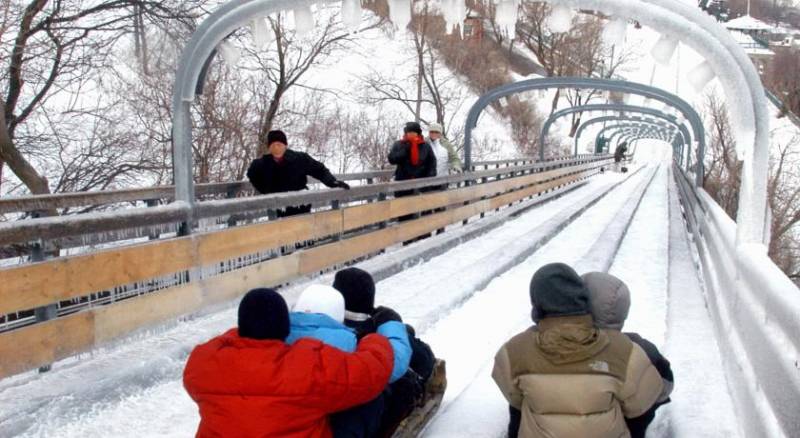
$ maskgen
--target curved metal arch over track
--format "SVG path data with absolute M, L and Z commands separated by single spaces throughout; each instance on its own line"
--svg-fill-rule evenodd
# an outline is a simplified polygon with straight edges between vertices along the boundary
M 623 124 L 609 126 L 609 131 L 614 131 L 607 138 L 609 145 L 618 136 L 619 136 L 617 144 L 621 142 L 623 137 L 624 137 L 632 132 L 639 132 L 643 131 L 648 132 L 656 132 L 669 134 L 670 140 L 677 137 L 678 132 L 672 126 L 647 123 L 645 120 L 645 123 L 641 123 L 630 126 Z M 599 139 L 601 134 L 598 134 L 595 139 Z
M 681 129 L 682 135 L 687 144 L 691 144 L 692 138 L 689 131 L 683 123 L 679 122 L 675 116 L 653 108 L 641 106 L 624 104 L 590 104 L 586 105 L 578 106 L 562 109 L 552 114 L 544 123 L 541 132 L 541 139 L 546 138 L 553 123 L 560 118 L 576 113 L 591 112 L 610 111 L 624 113 L 632 113 L 648 115 L 661 119 L 674 122 Z M 695 132 L 695 138 L 704 138 L 706 133 L 702 132 Z M 543 159 L 544 149 L 540 147 L 540 159 Z
M 624 133 L 626 128 L 637 127 L 635 128 L 644 127 L 652 127 L 661 130 L 665 130 L 669 129 L 670 133 L 676 136 L 675 134 L 680 134 L 680 131 L 675 130 L 673 125 L 659 123 L 656 121 L 646 119 L 636 120 L 622 120 L 616 119 L 613 121 L 625 121 L 630 122 L 629 124 L 623 123 L 609 125 L 603 128 L 596 136 L 596 141 L 607 131 L 613 130 L 616 128 L 623 128 L 612 133 L 607 139 L 609 143 L 618 135 Z
M 576 133 L 575 140 L 575 149 L 577 152 L 579 140 L 584 130 L 590 126 L 599 123 L 604 123 L 622 121 L 644 123 L 648 123 L 653 125 L 664 126 L 668 125 L 677 128 L 677 126 L 671 122 L 667 121 L 654 121 L 635 116 L 601 116 L 587 121 L 582 124 Z M 603 134 L 607 129 L 616 126 L 620 126 L 615 124 L 616 125 L 607 126 L 596 135 L 599 136 Z M 691 155 L 691 145 L 689 145 L 689 155 Z M 681 156 L 683 156 L 683 151 L 681 151 Z M 679 129 L 677 132 L 680 133 Z
M 666 128 L 644 127 L 640 128 L 623 128 L 613 133 L 609 138 L 613 138 L 619 136 L 617 144 L 618 145 L 622 143 L 631 141 L 633 137 L 640 135 L 646 135 L 651 136 L 650 138 L 664 141 L 670 143 L 673 139 L 674 133 L 675 132 Z
M 702 132 L 703 124 L 699 115 L 689 103 L 672 93 L 647 85 L 626 81 L 598 78 L 566 77 L 547 77 L 545 78 L 531 79 L 504 85 L 491 90 L 479 98 L 469 111 L 465 128 L 464 150 L 465 156 L 465 166 L 469 168 L 471 161 L 471 153 L 472 131 L 477 125 L 478 119 L 483 110 L 493 102 L 507 96 L 527 91 L 554 88 L 580 88 L 593 89 L 639 95 L 648 98 L 661 102 L 677 109 L 686 119 L 690 124 L 694 132 Z M 698 163 L 702 163 L 702 154 L 705 150 L 705 138 L 694 139 L 698 142 Z M 702 172 L 697 173 L 696 184 L 702 184 Z

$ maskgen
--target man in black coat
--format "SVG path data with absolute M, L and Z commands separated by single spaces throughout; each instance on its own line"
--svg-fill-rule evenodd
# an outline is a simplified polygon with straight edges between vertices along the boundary
M 406 325 L 412 353 L 409 369 L 403 377 L 388 386 L 380 396 L 371 402 L 334 415 L 331 421 L 334 437 L 345 436 L 367 436 L 388 437 L 411 412 L 424 395 L 426 383 L 433 373 L 436 358 L 429 345 L 417 338 L 413 327 Z M 374 332 L 381 323 L 392 320 L 402 321 L 400 315 L 388 307 L 374 306 L 375 286 L 372 276 L 366 271 L 356 268 L 347 268 L 337 272 L 332 286 L 341 292 L 345 301 L 345 325 L 354 330 L 359 339 Z M 374 418 L 380 418 L 379 426 L 374 423 Z M 364 431 L 362 435 L 352 432 L 356 430 Z M 375 434 L 375 427 L 379 428 Z
M 617 146 L 615 150 L 614 157 L 615 163 L 618 163 L 625 159 L 625 155 L 628 149 L 627 146 L 627 142 L 622 142 Z
M 350 187 L 347 183 L 337 180 L 322 163 L 314 159 L 306 153 L 288 149 L 288 143 L 286 135 L 280 130 L 269 131 L 267 137 L 268 153 L 260 158 L 253 160 L 248 169 L 247 176 L 254 188 L 261 194 L 268 194 L 309 189 L 307 176 L 312 176 L 327 186 L 333 188 L 349 189 Z M 291 206 L 278 211 L 278 217 L 284 217 L 311 212 L 311 205 L 303 205 L 301 206 Z
M 402 181 L 436 176 L 436 158 L 430 145 L 424 139 L 421 126 L 415 122 L 408 122 L 404 128 L 404 137 L 393 144 L 388 156 L 389 163 L 397 166 L 395 172 L 395 181 Z M 413 190 L 399 191 L 395 193 L 396 197 L 408 196 L 413 194 Z

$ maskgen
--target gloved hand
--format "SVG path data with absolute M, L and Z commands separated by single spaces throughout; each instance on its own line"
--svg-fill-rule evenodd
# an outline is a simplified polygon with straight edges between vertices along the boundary
M 335 187 L 341 188 L 346 190 L 350 190 L 350 185 L 343 181 L 337 180 L 334 185 L 335 185 Z
M 402 322 L 402 319 L 400 315 L 392 309 L 385 307 L 381 306 L 376 308 L 375 312 L 373 313 L 372 318 L 376 326 L 379 326 L 386 322 L 393 321 Z

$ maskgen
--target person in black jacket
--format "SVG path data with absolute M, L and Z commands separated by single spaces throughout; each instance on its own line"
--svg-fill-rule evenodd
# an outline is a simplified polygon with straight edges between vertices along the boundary
M 431 147 L 424 139 L 421 126 L 415 122 L 408 122 L 404 128 L 404 137 L 393 144 L 388 156 L 389 163 L 397 166 L 395 172 L 395 181 L 402 181 L 436 176 L 436 158 Z M 399 191 L 395 193 L 396 197 L 408 196 L 413 194 L 413 190 Z
M 251 162 L 246 175 L 254 187 L 260 194 L 268 194 L 309 189 L 307 176 L 312 176 L 327 186 L 333 188 L 349 189 L 350 187 L 347 183 L 337 180 L 322 163 L 314 159 L 306 153 L 288 149 L 288 143 L 286 135 L 280 130 L 269 131 L 267 138 L 267 144 L 269 148 L 269 153 Z M 283 210 L 278 210 L 278 217 L 284 217 L 311 212 L 311 205 L 290 206 Z
M 412 326 L 406 324 L 412 351 L 412 355 L 409 369 L 403 377 L 388 386 L 376 400 L 333 416 L 331 422 L 334 436 L 369 436 L 386 437 L 390 436 L 401 422 L 406 418 L 423 398 L 427 382 L 433 374 L 436 359 L 429 345 L 418 338 Z M 400 315 L 389 307 L 374 306 L 375 286 L 372 276 L 367 272 L 358 268 L 346 268 L 336 273 L 333 287 L 341 292 L 345 300 L 345 325 L 355 330 L 358 339 L 375 332 L 380 323 L 392 320 L 402 321 Z M 374 418 L 381 418 L 375 433 Z M 359 435 L 355 431 L 370 431 Z M 349 433 L 341 433 L 344 429 Z
M 592 272 L 583 274 L 582 278 L 590 294 L 590 302 L 595 324 L 598 328 L 610 330 L 621 330 L 628 315 L 631 302 L 629 289 L 621 279 L 606 273 L 598 272 Z M 669 362 L 659 351 L 653 343 L 643 338 L 638 333 L 627 332 L 623 333 L 634 343 L 640 346 L 661 376 L 664 390 L 655 404 L 641 416 L 625 420 L 632 438 L 644 438 L 647 428 L 655 417 L 656 410 L 661 406 L 670 402 L 670 395 L 674 386 L 674 376 Z

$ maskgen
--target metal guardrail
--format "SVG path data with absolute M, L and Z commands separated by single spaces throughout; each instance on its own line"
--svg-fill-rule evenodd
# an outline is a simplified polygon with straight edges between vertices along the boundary
M 673 167 L 686 217 L 700 260 L 707 293 L 706 298 L 714 325 L 732 395 L 738 412 L 747 413 L 740 416 L 745 436 L 795 437 L 800 435 L 800 367 L 800 289 L 768 258 L 766 246 L 758 244 L 736 245 L 736 224 L 703 189 L 694 187 L 689 178 L 677 165 Z
M 78 208 L 89 209 L 112 204 L 145 202 L 149 207 L 174 200 L 175 189 L 173 185 L 155 187 L 85 192 L 61 193 L 45 195 L 10 197 L 0 198 L 0 214 L 17 213 L 29 213 L 62 209 Z M 255 193 L 248 180 L 198 184 L 196 188 L 196 194 L 199 199 L 217 198 L 231 198 L 243 195 L 250 195 Z M 362 181 L 368 184 L 390 180 L 394 173 L 392 169 L 334 175 L 339 179 L 346 181 Z M 530 157 L 476 162 L 470 170 L 488 169 L 492 167 L 506 167 L 532 163 L 537 161 Z M 565 160 L 571 157 L 560 157 L 545 161 Z M 322 184 L 310 177 L 309 184 Z

